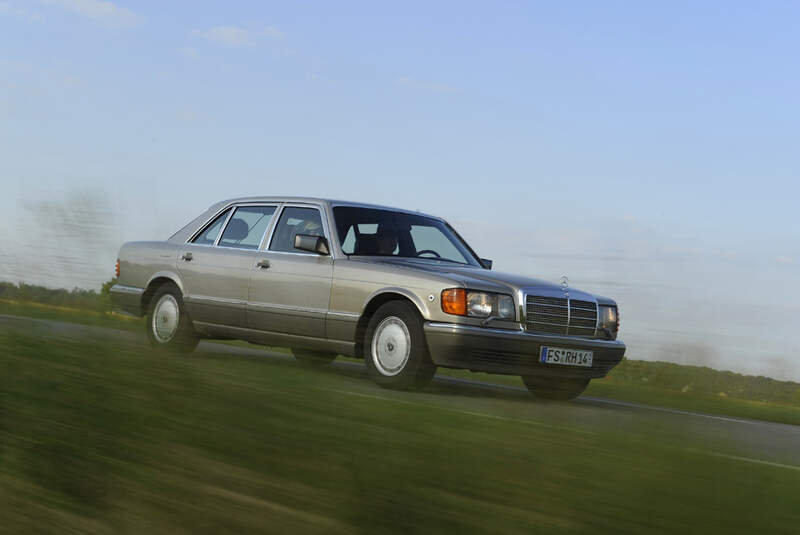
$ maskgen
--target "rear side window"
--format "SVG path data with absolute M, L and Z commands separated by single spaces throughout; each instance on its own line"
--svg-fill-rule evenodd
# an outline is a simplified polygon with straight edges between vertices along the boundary
M 294 207 L 286 207 L 283 211 L 280 219 L 278 222 L 270 247 L 270 251 L 305 253 L 294 248 L 294 237 L 298 234 L 303 234 L 317 236 L 324 236 L 321 218 L 319 210 L 314 208 Z
M 213 245 L 223 225 L 231 210 L 229 208 L 210 223 L 208 225 L 203 232 L 196 237 L 192 242 L 193 243 L 201 245 Z
M 275 206 L 246 206 L 237 208 L 227 225 L 218 243 L 219 246 L 249 249 L 258 249 L 275 209 Z

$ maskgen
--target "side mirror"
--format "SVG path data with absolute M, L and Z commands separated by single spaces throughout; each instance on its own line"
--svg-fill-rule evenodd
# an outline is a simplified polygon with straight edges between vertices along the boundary
M 325 237 L 303 234 L 296 234 L 294 240 L 294 247 L 297 249 L 311 252 L 322 255 L 329 255 L 330 253 L 328 242 Z
M 480 261 L 482 265 L 485 269 L 490 270 L 492 269 L 493 261 L 489 259 L 481 258 Z

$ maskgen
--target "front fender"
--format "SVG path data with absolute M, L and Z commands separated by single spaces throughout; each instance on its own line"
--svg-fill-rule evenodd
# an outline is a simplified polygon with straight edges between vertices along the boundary
M 385 287 L 373 292 L 366 298 L 361 307 L 362 313 L 375 298 L 385 294 L 398 294 L 409 299 L 416 307 L 424 319 L 429 320 L 430 319 L 430 311 L 426 302 L 413 292 L 406 288 L 394 287 Z

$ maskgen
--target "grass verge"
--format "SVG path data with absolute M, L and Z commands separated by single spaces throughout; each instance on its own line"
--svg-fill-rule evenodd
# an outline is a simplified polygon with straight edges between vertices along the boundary
M 625 533 L 658 532 L 795 533 L 800 520 L 799 472 L 700 453 L 630 433 L 594 432 L 454 410 L 377 391 L 372 395 L 353 395 L 363 380 L 304 369 L 292 363 L 201 352 L 185 358 L 154 354 L 136 343 L 50 339 L 35 332 L 0 331 L 0 529 L 10 533 L 354 533 Z M 524 411 L 529 401 L 493 400 L 497 411 Z
M 585 395 L 671 408 L 796 425 L 800 425 L 800 384 L 759 377 L 753 377 L 702 368 L 665 363 L 626 360 L 604 379 L 592 381 Z M 16 315 L 103 327 L 109 327 L 139 332 L 144 328 L 142 319 L 114 313 L 92 311 L 27 302 L 19 302 L 0 299 L 0 314 Z M 504 376 L 440 368 L 438 374 L 448 376 L 522 387 L 521 378 L 514 376 Z M 748 388 L 760 397 L 756 399 L 742 399 L 743 392 L 736 392 Z M 231 341 L 220 343 L 249 347 L 255 347 L 245 342 Z M 723 397 L 718 394 L 726 389 L 732 392 L 730 396 Z M 770 396 L 776 396 L 780 401 L 767 401 Z M 286 353 L 287 348 L 269 348 Z M 707 385 L 686 389 L 686 385 Z M 748 387 L 753 382 L 758 388 Z

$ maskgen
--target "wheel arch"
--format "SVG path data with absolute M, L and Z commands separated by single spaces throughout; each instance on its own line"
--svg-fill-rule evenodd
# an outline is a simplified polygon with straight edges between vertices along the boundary
M 401 301 L 408 302 L 419 313 L 421 318 L 425 319 L 428 313 L 427 308 L 419 298 L 412 293 L 400 288 L 388 288 L 373 293 L 367 299 L 361 315 L 357 321 L 355 337 L 355 356 L 360 358 L 363 354 L 363 350 L 367 328 L 372 317 L 379 308 L 386 303 L 393 301 Z
M 153 296 L 161 286 L 168 283 L 172 283 L 176 285 L 181 293 L 181 295 L 184 295 L 184 289 L 179 277 L 173 273 L 169 272 L 158 272 L 152 276 L 148 282 L 142 295 L 140 306 L 142 316 L 146 316 Z

